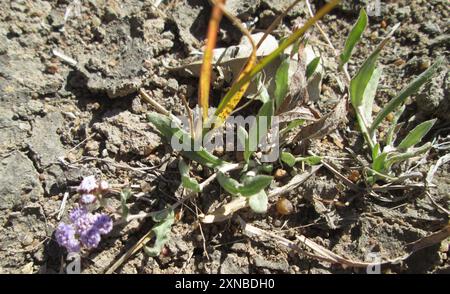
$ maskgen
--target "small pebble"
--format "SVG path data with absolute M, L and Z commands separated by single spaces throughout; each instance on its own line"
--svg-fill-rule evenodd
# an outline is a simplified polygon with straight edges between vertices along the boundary
M 280 180 L 284 178 L 287 174 L 287 172 L 283 169 L 277 169 L 275 172 L 274 176 L 276 180 Z
M 277 212 L 282 215 L 287 215 L 292 214 L 294 209 L 292 204 L 291 201 L 290 201 L 285 198 L 281 198 L 277 201 L 276 206 Z

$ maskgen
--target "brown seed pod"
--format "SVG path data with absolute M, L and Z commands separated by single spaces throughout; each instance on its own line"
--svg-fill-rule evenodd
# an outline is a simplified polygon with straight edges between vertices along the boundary
M 286 170 L 282 169 L 277 169 L 275 172 L 274 176 L 276 180 L 280 180 L 284 178 L 287 174 Z
M 279 214 L 284 215 L 288 215 L 293 213 L 294 209 L 292 203 L 288 199 L 284 198 L 280 198 L 277 202 L 276 205 L 276 209 Z

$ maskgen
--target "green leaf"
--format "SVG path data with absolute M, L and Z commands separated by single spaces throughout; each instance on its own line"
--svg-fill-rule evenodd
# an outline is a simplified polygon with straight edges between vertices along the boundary
M 315 72 L 320 62 L 320 57 L 316 57 L 307 65 L 306 72 L 306 78 L 309 79 Z
M 394 117 L 389 128 L 386 139 L 386 145 L 394 147 L 393 146 L 393 142 L 395 141 L 396 137 L 397 127 L 399 128 L 402 126 L 398 125 L 398 121 L 400 118 L 406 107 L 403 104 L 403 106 L 394 112 Z
M 297 161 L 296 160 L 295 156 L 288 152 L 282 152 L 280 157 L 282 161 L 288 165 L 288 166 L 293 167 Z
M 192 141 L 192 139 L 189 134 L 179 127 L 172 127 L 172 122 L 170 118 L 164 115 L 158 113 L 152 112 L 147 115 L 148 120 L 152 123 L 165 138 L 170 142 L 174 136 L 179 140 L 186 139 Z M 181 151 L 182 155 L 203 165 L 212 168 L 216 168 L 227 163 L 212 154 L 202 147 L 200 147 L 198 151 Z M 193 144 L 190 145 L 193 146 Z
M 382 153 L 374 159 L 372 165 L 372 169 L 380 173 L 382 173 L 385 171 L 386 167 L 386 159 L 388 155 L 388 153 Z
M 356 108 L 362 105 L 365 91 L 368 84 L 372 77 L 373 73 L 375 69 L 377 60 L 382 50 L 394 33 L 400 24 L 396 25 L 386 37 L 377 47 L 372 53 L 365 61 L 358 71 L 354 78 L 350 81 L 350 96 L 352 105 Z
M 223 165 L 227 164 L 227 162 L 220 159 L 212 154 L 202 147 L 201 146 L 199 151 L 181 151 L 182 155 L 203 165 L 212 168 L 216 168 Z
M 126 219 L 129 213 L 129 209 L 126 203 L 127 203 L 127 201 L 131 195 L 131 191 L 129 189 L 125 189 L 120 192 L 121 206 L 121 215 L 123 219 Z
M 351 102 L 353 107 L 357 108 L 363 105 L 364 94 L 366 90 L 368 84 L 371 79 L 375 69 L 376 63 L 381 51 L 375 50 L 367 59 L 361 67 L 354 78 L 350 81 L 350 92 Z
M 307 157 L 300 161 L 303 161 L 307 163 L 309 165 L 316 165 L 321 163 L 322 159 L 320 156 L 311 156 Z
M 362 113 L 365 117 L 365 121 L 370 124 L 372 121 L 372 114 L 373 106 L 379 82 L 381 77 L 382 71 L 382 69 L 378 67 L 374 71 L 363 94 L 363 99 L 361 107 L 362 109 Z
M 301 119 L 297 119 L 292 121 L 286 127 L 280 131 L 280 134 L 283 135 L 295 128 L 303 124 L 304 124 L 305 120 Z
M 241 196 L 248 197 L 258 193 L 269 185 L 272 181 L 273 177 L 265 175 L 258 175 L 250 177 L 245 177 L 242 184 L 236 180 L 232 178 L 227 176 L 219 171 L 217 174 L 217 179 L 220 185 L 229 193 L 234 196 Z
M 242 126 L 238 126 L 237 132 L 238 139 L 240 142 L 240 143 L 244 148 L 244 159 L 247 164 L 249 161 L 249 159 L 252 153 L 250 150 L 249 141 L 249 136 L 246 130 Z
M 426 121 L 420 124 L 413 129 L 402 141 L 397 148 L 405 150 L 418 144 L 423 138 L 431 129 L 437 120 L 435 119 L 427 121 Z
M 275 97 L 275 103 L 277 110 L 283 102 L 288 92 L 289 76 L 289 66 L 290 62 L 289 58 L 285 58 L 281 63 L 279 67 L 276 72 L 275 79 L 275 84 L 276 86 L 274 95 Z
M 263 190 L 258 193 L 249 197 L 248 200 L 249 205 L 252 210 L 256 213 L 263 213 L 267 212 L 268 206 L 268 197 L 265 191 Z
M 181 176 L 182 184 L 184 188 L 191 190 L 195 192 L 199 192 L 201 191 L 200 186 L 196 179 L 190 177 L 189 172 L 189 167 L 183 159 L 180 159 L 178 165 Z
M 241 185 L 238 181 L 227 176 L 225 174 L 218 170 L 217 175 L 217 179 L 222 188 L 229 193 L 234 196 L 238 196 L 240 192 L 240 189 Z
M 170 210 L 166 213 L 166 217 L 163 219 L 152 228 L 152 232 L 154 233 L 155 237 L 155 241 L 152 247 L 144 246 L 144 252 L 151 257 L 155 257 L 159 255 L 162 249 L 162 247 L 166 244 L 169 239 L 169 234 L 172 226 L 175 220 L 174 214 L 174 210 Z
M 340 67 L 341 67 L 347 63 L 350 59 L 353 50 L 355 46 L 359 41 L 360 40 L 367 25 L 368 21 L 368 17 L 364 9 L 361 9 L 359 17 L 356 23 L 352 29 L 346 41 L 344 49 L 341 55 L 340 56 Z
M 405 102 L 408 97 L 416 93 L 427 81 L 431 79 L 433 75 L 437 72 L 441 65 L 445 57 L 440 57 L 433 65 L 415 79 L 407 86 L 394 98 L 379 112 L 371 126 L 370 131 L 372 132 L 377 129 L 379 125 L 389 113 L 393 112 L 398 107 Z
M 257 150 L 257 146 L 266 135 L 271 125 L 272 118 L 274 111 L 274 107 L 273 100 L 270 100 L 262 105 L 258 113 L 256 118 L 256 122 L 250 128 L 249 133 L 249 150 Z M 264 116 L 266 119 L 266 128 L 262 128 L 261 123 L 262 125 L 262 119 Z M 254 141 L 255 137 L 256 133 L 256 142 Z
M 157 129 L 169 142 L 172 137 L 179 129 L 173 129 L 171 125 L 172 121 L 169 117 L 155 112 L 150 112 L 152 113 L 147 114 L 147 118 Z
M 258 91 L 257 92 L 257 96 L 256 94 L 255 99 L 259 100 L 263 103 L 265 103 L 269 101 L 270 100 L 270 96 L 268 92 L 267 88 L 264 84 L 262 80 L 262 75 L 260 72 L 257 77 L 257 81 L 256 82 Z
M 380 151 L 381 147 L 379 143 L 377 143 L 372 150 L 372 161 L 373 161 L 380 155 Z
M 246 177 L 243 181 L 243 183 L 239 190 L 240 195 L 247 197 L 251 196 L 258 193 L 262 190 L 269 186 L 273 179 L 273 177 L 272 176 L 262 175 L 255 175 L 257 176 Z

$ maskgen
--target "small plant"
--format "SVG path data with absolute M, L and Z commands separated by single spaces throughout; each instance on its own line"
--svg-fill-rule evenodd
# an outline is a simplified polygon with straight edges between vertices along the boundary
M 377 66 L 377 60 L 382 50 L 400 25 L 396 25 L 388 35 L 365 61 L 350 82 L 349 90 L 350 100 L 356 114 L 358 124 L 366 142 L 371 150 L 372 163 L 369 172 L 368 182 L 373 183 L 379 179 L 388 181 L 396 179 L 392 167 L 396 164 L 425 153 L 432 147 L 431 143 L 427 143 L 419 147 L 416 147 L 435 124 L 435 119 L 423 122 L 413 129 L 399 144 L 395 144 L 399 126 L 398 121 L 405 108 L 404 104 L 407 98 L 417 92 L 438 70 L 444 58 L 439 58 L 437 62 L 416 78 L 382 108 L 376 117 L 372 118 L 372 109 L 382 71 L 381 67 Z M 354 46 L 359 42 L 368 22 L 366 11 L 361 10 L 359 18 L 349 35 L 345 44 L 344 50 L 340 57 L 340 66 L 342 70 L 350 59 Z M 387 116 L 394 114 L 386 136 L 383 141 L 377 132 L 378 128 Z
M 93 213 L 94 208 L 93 203 L 101 198 L 99 197 L 108 189 L 108 185 L 106 181 L 97 182 L 94 176 L 90 176 L 84 178 L 77 190 L 80 194 L 80 204 L 69 213 L 69 223 L 60 222 L 55 232 L 56 240 L 60 246 L 65 247 L 69 253 L 77 253 L 84 249 L 88 250 L 97 247 L 101 240 L 101 236 L 107 234 L 112 230 L 113 224 L 112 220 L 107 214 L 101 213 Z
M 279 124 L 284 128 L 279 130 L 278 116 L 286 112 L 291 104 L 288 88 L 289 79 L 288 75 L 290 58 L 299 52 L 306 43 L 304 33 L 341 1 L 335 0 L 329 2 L 302 26 L 281 42 L 273 52 L 258 61 L 256 54 L 258 48 L 263 44 L 264 40 L 293 6 L 301 1 L 296 0 L 287 10 L 274 21 L 258 44 L 254 42 L 251 35 L 236 17 L 228 13 L 224 5 L 224 1 L 212 1 L 213 7 L 208 29 L 206 46 L 200 76 L 198 96 L 198 109 L 193 111 L 187 107 L 186 101 L 184 101 L 188 118 L 182 119 L 175 117 L 154 101 L 141 89 L 141 94 L 159 113 L 153 112 L 148 114 L 148 119 L 172 146 L 182 146 L 175 150 L 181 155 L 178 166 L 183 187 L 193 194 L 202 192 L 205 184 L 215 178 L 222 188 L 235 198 L 243 201 L 256 213 L 265 213 L 268 208 L 268 196 L 267 189 L 271 186 L 273 179 L 271 175 L 273 167 L 271 163 L 279 159 L 280 144 L 273 141 L 278 139 L 278 131 L 283 135 L 305 122 L 301 114 L 292 120 L 286 119 Z M 212 64 L 212 51 L 215 47 L 219 24 L 223 14 L 249 39 L 252 51 L 236 80 L 220 102 L 217 108 L 211 114 L 209 104 Z M 254 81 L 258 84 L 259 92 L 255 99 L 262 102 L 254 117 L 241 118 L 245 121 L 230 128 L 230 115 L 234 112 L 249 86 Z M 156 223 L 153 229 L 153 234 L 156 238 L 153 248 L 143 248 L 151 257 L 159 252 L 166 239 L 171 226 L 174 221 L 172 207 L 158 213 L 158 217 L 152 216 Z M 234 163 L 213 155 L 214 146 L 221 145 L 223 137 L 237 137 L 237 148 L 225 151 L 241 154 Z M 276 85 L 275 92 L 271 96 L 262 80 L 261 70 L 276 60 L 281 62 L 274 78 Z M 213 175 L 203 183 L 199 183 L 190 174 L 190 168 L 192 161 L 213 171 Z M 289 158 L 283 153 L 281 160 L 290 166 L 302 161 L 308 164 L 317 164 L 321 158 L 313 157 L 302 160 L 298 158 Z M 298 71 L 304 75 L 311 76 L 318 66 L 320 59 L 316 58 L 309 64 Z M 285 54 L 287 47 L 292 47 L 291 54 Z

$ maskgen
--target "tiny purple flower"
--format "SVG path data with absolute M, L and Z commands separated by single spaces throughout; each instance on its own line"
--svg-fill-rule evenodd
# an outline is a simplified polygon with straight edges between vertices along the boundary
M 94 227 L 92 228 L 83 234 L 82 234 L 80 239 L 83 245 L 89 249 L 97 247 L 101 239 L 100 232 L 99 234 L 98 230 Z
M 74 224 L 76 228 L 76 233 L 80 235 L 82 235 L 84 234 L 91 229 L 97 217 L 90 213 L 88 213 L 78 218 L 74 223 Z
M 78 192 L 83 193 L 90 193 L 94 191 L 94 190 L 98 188 L 97 182 L 95 178 L 96 177 L 92 175 L 84 178 L 83 179 L 78 188 Z
M 84 207 L 76 207 L 78 208 L 74 208 L 69 214 L 69 218 L 73 223 L 75 222 L 81 217 L 85 216 L 88 212 L 86 208 Z
M 107 215 L 105 214 L 101 214 L 97 216 L 96 220 L 93 225 L 93 227 L 97 229 L 100 234 L 107 234 L 112 230 L 113 226 L 113 222 L 111 218 Z
M 80 249 L 80 243 L 75 237 L 75 230 L 73 226 L 72 225 L 68 225 L 64 223 L 60 223 L 57 228 L 55 234 L 56 240 L 60 246 L 62 246 L 66 248 L 68 252 L 78 252 Z
M 85 204 L 90 204 L 92 203 L 96 200 L 96 196 L 93 194 L 82 194 L 81 197 L 81 203 L 87 205 Z

